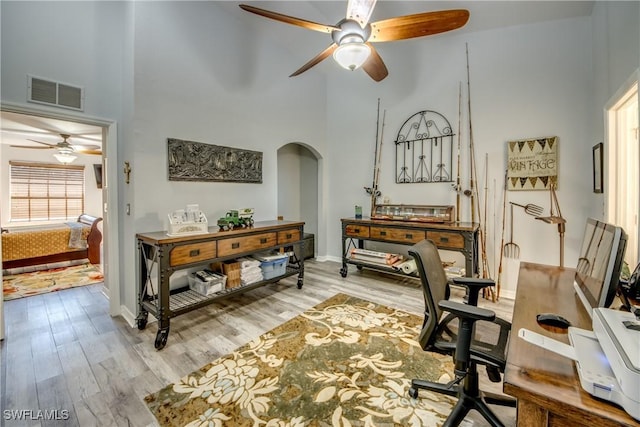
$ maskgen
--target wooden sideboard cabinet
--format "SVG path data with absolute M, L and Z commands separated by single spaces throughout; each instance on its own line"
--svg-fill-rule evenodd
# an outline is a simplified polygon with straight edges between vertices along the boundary
M 347 264 L 353 264 L 360 268 L 364 267 L 377 270 L 398 273 L 393 269 L 356 260 L 350 258 L 349 253 L 352 248 L 365 249 L 365 241 L 383 242 L 410 246 L 426 238 L 432 240 L 439 249 L 461 252 L 465 258 L 465 272 L 467 276 L 471 277 L 478 273 L 478 239 L 479 225 L 475 223 L 434 223 L 411 221 L 390 221 L 386 220 L 345 218 L 342 220 L 342 264 L 341 273 L 342 277 L 346 277 L 348 272 Z
M 252 227 L 236 229 L 229 231 L 219 231 L 217 226 L 209 227 L 209 233 L 186 236 L 169 236 L 163 231 L 137 234 L 138 254 L 138 314 L 136 318 L 137 327 L 141 330 L 146 327 L 149 312 L 158 319 L 158 330 L 155 341 L 155 348 L 159 350 L 166 345 L 170 324 L 170 319 L 225 298 L 278 281 L 283 278 L 297 274 L 297 286 L 300 290 L 303 286 L 304 264 L 304 222 L 288 221 L 257 221 Z M 255 253 L 291 247 L 294 253 L 290 258 L 284 274 L 257 282 L 226 289 L 207 297 L 187 287 L 170 290 L 170 277 L 176 271 L 184 269 L 205 268 L 211 263 L 249 256 Z

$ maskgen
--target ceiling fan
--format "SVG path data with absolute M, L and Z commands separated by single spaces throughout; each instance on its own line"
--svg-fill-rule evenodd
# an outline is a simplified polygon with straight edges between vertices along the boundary
M 55 144 L 48 143 L 31 139 L 28 140 L 44 145 L 41 146 L 10 145 L 11 147 L 33 149 L 57 149 L 59 152 L 53 155 L 62 163 L 70 163 L 77 158 L 73 153 L 78 153 L 96 155 L 102 155 L 101 147 L 97 145 L 82 144 L 76 143 L 73 144 L 69 142 L 70 134 L 60 134 L 62 141 Z
M 361 67 L 372 79 L 378 82 L 382 80 L 388 75 L 388 71 L 382 59 L 371 43 L 401 40 L 431 35 L 450 31 L 464 26 L 469 18 L 469 11 L 462 9 L 458 9 L 428 12 L 396 17 L 371 23 L 368 23 L 377 0 L 348 0 L 346 17 L 334 25 L 325 25 L 244 4 L 239 5 L 244 10 L 271 19 L 312 30 L 331 34 L 333 43 L 327 48 L 289 76 L 296 76 L 306 71 L 331 55 L 344 68 L 354 70 Z

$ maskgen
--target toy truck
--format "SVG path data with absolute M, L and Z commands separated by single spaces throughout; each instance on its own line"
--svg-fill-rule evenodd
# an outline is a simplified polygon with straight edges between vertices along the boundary
M 251 227 L 254 223 L 253 217 L 254 209 L 252 208 L 244 208 L 246 209 L 232 210 L 228 211 L 224 217 L 220 218 L 217 222 L 218 226 L 221 231 L 233 230 L 234 227 L 243 227 L 241 228 Z

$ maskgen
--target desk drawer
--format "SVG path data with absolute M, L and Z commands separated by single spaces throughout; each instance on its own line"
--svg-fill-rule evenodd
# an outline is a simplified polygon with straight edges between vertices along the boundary
M 371 238 L 403 243 L 409 243 L 413 244 L 421 241 L 425 239 L 425 231 L 410 229 L 391 228 L 375 227 L 371 227 L 371 232 L 370 230 Z
M 222 257 L 242 253 L 264 249 L 275 246 L 277 241 L 277 236 L 275 232 L 270 233 L 265 233 L 243 237 L 224 239 L 218 241 L 218 256 Z
M 290 243 L 291 242 L 296 242 L 300 240 L 300 230 L 298 229 L 289 229 L 291 230 L 279 231 L 277 234 L 277 238 L 278 244 Z
M 350 237 L 356 237 L 369 238 L 370 232 L 369 226 L 358 225 L 354 224 L 348 224 L 345 228 L 345 234 Z
M 216 244 L 215 240 L 210 242 L 206 242 L 183 245 L 175 247 L 170 251 L 170 265 L 175 266 L 208 260 L 216 257 Z
M 447 248 L 464 249 L 465 246 L 464 237 L 460 234 L 448 232 L 443 232 L 427 231 L 427 239 L 431 240 L 440 248 Z

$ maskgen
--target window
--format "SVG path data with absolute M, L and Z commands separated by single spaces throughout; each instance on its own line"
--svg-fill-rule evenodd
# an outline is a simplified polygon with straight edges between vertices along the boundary
M 78 165 L 64 165 L 10 161 L 10 170 L 11 222 L 61 221 L 75 219 L 84 212 L 84 166 Z

